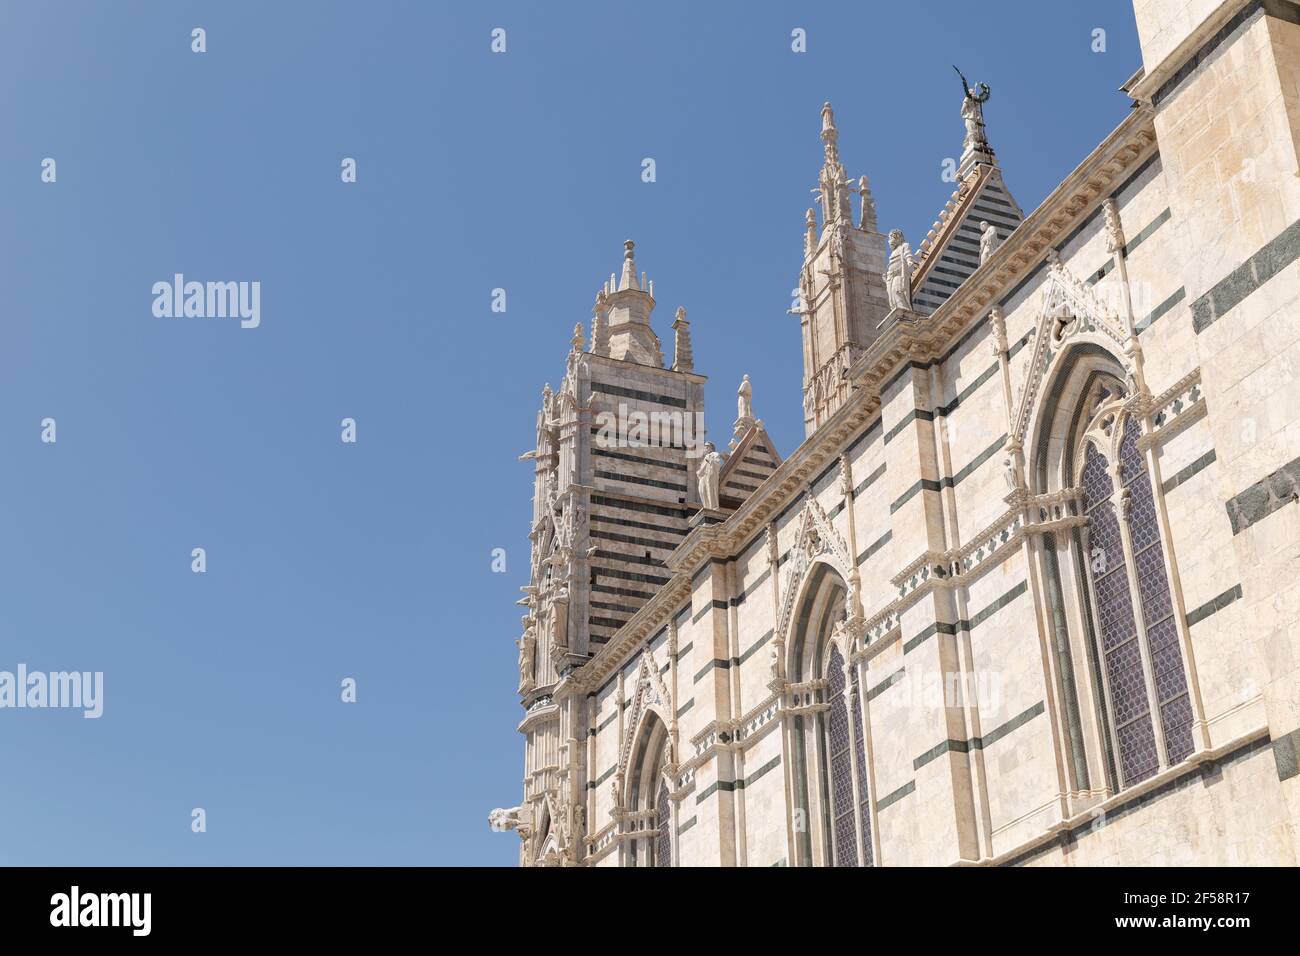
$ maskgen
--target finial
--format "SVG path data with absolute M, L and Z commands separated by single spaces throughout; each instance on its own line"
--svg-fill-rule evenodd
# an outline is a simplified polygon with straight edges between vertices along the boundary
M 861 201 L 861 215 L 859 227 L 862 231 L 875 231 L 877 227 L 877 215 L 867 176 L 863 175 L 859 178 L 858 189 Z
M 810 208 L 806 210 L 805 225 L 806 229 L 805 236 L 805 258 L 810 257 L 816 249 L 817 242 L 816 219 L 814 209 Z
M 689 328 L 689 323 L 685 320 L 686 312 L 685 308 L 679 306 L 676 311 L 675 319 L 672 325 L 674 332 L 674 359 L 672 367 L 673 371 L 689 372 L 693 370 L 693 358 Z
M 625 250 L 621 277 L 618 286 L 619 291 L 630 289 L 639 289 L 634 258 L 634 242 L 629 239 L 624 242 Z
M 607 297 L 601 292 L 597 297 L 593 310 L 592 335 L 591 351 L 595 354 L 608 356 L 609 352 L 609 330 L 607 308 Z
M 581 353 L 584 340 L 583 328 L 582 323 L 575 323 L 572 341 L 572 351 Z

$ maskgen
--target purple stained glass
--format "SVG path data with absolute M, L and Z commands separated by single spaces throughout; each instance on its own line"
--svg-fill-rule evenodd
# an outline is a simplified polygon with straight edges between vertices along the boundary
M 1143 616 L 1149 635 L 1154 625 L 1165 620 L 1172 620 L 1172 608 L 1161 548 L 1157 541 L 1156 544 L 1137 554 L 1135 558 L 1140 595 L 1143 607 Z
M 1106 654 L 1113 719 L 1118 724 L 1124 724 L 1149 713 L 1149 703 L 1143 671 L 1140 649 L 1136 639 L 1132 639 Z
M 657 833 L 654 843 L 654 866 L 659 867 L 671 867 L 671 818 L 670 805 L 667 786 L 661 784 L 659 790 L 656 806 L 656 821 Z
M 862 716 L 857 695 L 850 696 L 850 702 L 853 709 L 854 742 L 857 761 L 860 803 L 859 807 L 862 826 L 862 843 L 863 859 L 868 867 L 873 865 L 873 859 L 870 835 L 870 810 L 866 770 L 866 763 Z M 856 673 L 853 674 L 853 687 L 857 687 Z
M 1140 647 L 1136 639 L 1137 629 L 1127 564 L 1113 501 L 1114 484 L 1107 471 L 1109 461 L 1091 444 L 1087 446 L 1081 482 L 1084 493 L 1084 510 L 1089 519 L 1089 554 L 1084 556 L 1090 570 L 1097 604 L 1095 616 L 1101 633 L 1112 718 L 1118 744 L 1123 786 L 1131 785 L 1155 772 L 1159 765 Z
M 1123 421 L 1123 433 L 1121 438 L 1120 457 L 1120 474 L 1121 482 L 1125 487 L 1129 486 L 1138 478 L 1145 475 L 1145 466 L 1137 446 L 1140 435 L 1140 427 L 1131 415 L 1125 414 Z
M 1119 744 L 1124 786 L 1131 786 L 1153 775 L 1158 768 L 1158 758 L 1153 730 L 1149 716 L 1144 716 L 1139 721 L 1117 728 L 1116 734 Z
M 1159 528 L 1149 482 L 1144 472 L 1133 482 L 1127 486 L 1130 493 L 1130 505 L 1128 521 L 1132 546 L 1135 553 L 1143 551 L 1153 545 L 1159 545 Z
M 1179 762 L 1192 752 L 1191 714 L 1179 637 L 1173 611 L 1156 510 L 1149 475 L 1144 469 L 1141 454 L 1137 447 L 1138 423 L 1130 416 L 1126 416 L 1121 446 L 1124 480 L 1130 492 L 1129 535 L 1135 554 L 1135 565 L 1153 675 L 1164 734 L 1167 759 L 1171 764 Z
M 1111 566 L 1107 573 L 1099 575 L 1094 574 L 1094 588 L 1098 602 L 1097 617 L 1102 628 L 1104 649 L 1108 652 L 1117 645 L 1129 641 L 1137 634 L 1132 603 L 1132 597 L 1126 568 L 1121 551 L 1118 557 L 1120 563 L 1117 567 Z M 1114 519 L 1107 511 L 1105 518 Z
M 1168 757 L 1171 764 L 1183 761 L 1192 753 L 1193 748 L 1191 731 L 1192 721 L 1192 714 L 1189 695 L 1184 695 L 1161 705 L 1161 715 L 1166 734 Z
M 857 840 L 853 801 L 850 747 L 851 743 L 845 701 L 845 683 L 842 657 L 837 649 L 832 645 L 827 668 L 826 696 L 829 709 L 826 714 L 828 768 L 830 776 L 831 817 L 834 842 L 834 865 L 839 866 L 857 866 Z
M 1093 445 L 1088 444 L 1085 454 L 1085 464 L 1080 478 L 1084 493 L 1084 511 L 1089 511 L 1096 505 L 1108 500 L 1113 492 L 1113 483 L 1107 471 L 1108 461 Z

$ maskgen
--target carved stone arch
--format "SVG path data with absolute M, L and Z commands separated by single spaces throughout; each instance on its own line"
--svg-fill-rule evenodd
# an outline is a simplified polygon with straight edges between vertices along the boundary
M 556 824 L 556 816 L 548 794 L 538 805 L 537 811 L 538 815 L 535 840 L 535 850 L 534 857 L 540 865 L 558 865 L 563 852 Z
M 832 644 L 838 648 L 844 660 L 848 661 L 850 644 L 847 630 L 843 627 L 849 590 L 846 578 L 834 562 L 818 558 L 805 576 L 790 624 L 790 639 L 787 649 L 786 673 L 796 682 L 824 678 L 826 673 L 822 662 Z
M 1113 310 L 1067 270 L 1054 251 L 1049 257 L 1049 276 L 1042 293 L 1042 304 L 1034 335 L 1034 345 L 1025 379 L 1017 396 L 1011 440 L 1020 447 L 1025 447 L 1029 435 L 1035 433 L 1043 408 L 1052 404 L 1042 399 L 1067 363 L 1066 358 L 1076 346 L 1091 345 L 1109 354 L 1122 369 L 1125 378 L 1131 382 L 1136 373 L 1133 361 L 1127 352 L 1129 337 L 1122 321 Z
M 627 802 L 627 774 L 634 747 L 640 737 L 648 716 L 652 713 L 662 722 L 665 728 L 671 727 L 671 718 L 675 705 L 661 673 L 652 649 L 647 646 L 641 657 L 619 757 L 618 768 L 616 776 L 620 793 Z
M 789 631 L 794 612 L 809 582 L 810 573 L 816 563 L 828 564 L 847 583 L 851 578 L 852 560 L 847 546 L 824 511 L 809 491 L 800 515 L 799 528 L 786 572 L 786 582 L 783 590 L 776 630 L 777 639 L 789 646 Z
M 625 866 L 671 865 L 671 843 L 660 840 L 665 835 L 671 841 L 671 795 L 676 786 L 672 770 L 670 725 L 659 704 L 650 703 L 644 708 L 636 722 L 630 725 L 632 745 L 618 788 L 621 806 L 617 815 L 622 823 L 623 832 L 631 836 L 626 845 Z
M 676 783 L 665 773 L 670 761 L 668 746 L 670 725 L 658 709 L 646 709 L 632 738 L 635 744 L 629 755 L 629 763 L 626 769 L 627 774 L 622 792 L 625 809 L 648 810 L 646 794 L 637 793 L 638 786 L 652 797 L 657 790 L 657 785 L 663 781 L 674 787 Z M 654 766 L 645 765 L 651 770 L 651 780 L 636 780 L 636 773 L 646 767 L 638 766 L 638 758 L 647 757 Z M 655 755 L 649 753 L 652 747 L 656 752 L 662 748 L 663 760 L 656 760 Z
M 1042 388 L 1037 406 L 1032 413 L 1026 451 L 1030 488 L 1037 493 L 1051 493 L 1073 485 L 1078 474 L 1078 457 L 1082 452 L 1082 435 L 1087 429 L 1099 427 L 1104 417 L 1093 399 L 1098 399 L 1120 420 L 1133 399 L 1132 384 L 1124 356 L 1102 342 L 1081 340 L 1070 343 L 1055 360 Z

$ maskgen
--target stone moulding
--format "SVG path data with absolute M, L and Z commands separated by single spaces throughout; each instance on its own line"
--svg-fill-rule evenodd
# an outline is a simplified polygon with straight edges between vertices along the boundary
M 648 646 L 642 655 L 632 700 L 627 712 L 626 726 L 618 760 L 616 777 L 622 787 L 626 782 L 626 776 L 633 747 L 638 736 L 642 731 L 646 713 L 655 713 L 667 728 L 671 728 L 673 722 L 670 715 L 675 712 L 675 704 L 665 683 L 652 650 Z
M 785 575 L 786 582 L 779 606 L 779 614 L 774 632 L 778 641 L 784 643 L 789 636 L 787 632 L 793 617 L 795 604 L 803 589 L 804 582 L 815 564 L 824 557 L 848 582 L 854 565 L 847 546 L 813 495 L 806 496 L 799 522 L 799 527 L 792 550 L 792 558 Z
M 1119 361 L 1131 377 L 1136 371 L 1132 356 L 1128 354 L 1129 337 L 1122 321 L 1071 273 L 1053 249 L 1048 254 L 1050 268 L 1042 293 L 1039 317 L 1035 325 L 1034 345 L 1024 382 L 1016 399 L 1011 438 L 1022 447 L 1026 443 L 1031 420 L 1039 406 L 1040 393 L 1062 356 L 1067 353 L 1072 338 L 1078 341 L 1100 341 Z
M 1082 826 L 1105 818 L 1105 816 L 1139 800 L 1169 783 L 1195 772 L 1200 768 L 1232 754 L 1269 735 L 1268 726 L 1261 726 L 1213 748 L 1196 752 L 1184 760 L 1116 794 L 1110 795 L 1100 802 L 1071 817 L 1060 819 L 1045 832 L 993 856 L 966 862 L 987 866 L 1005 865 L 1043 848 Z
M 1124 86 L 1130 98 L 1149 105 L 1156 94 L 1196 53 L 1212 37 L 1254 0 L 1228 0 L 1213 11 L 1175 47 L 1167 53 L 1161 62 L 1152 66 L 1151 70 L 1141 69 Z
M 875 654 L 867 654 L 867 648 L 897 632 L 900 614 L 927 593 L 938 588 L 954 588 L 967 586 L 1017 547 L 1027 534 L 1051 532 L 1084 524 L 1086 517 L 1071 513 L 1069 505 L 1081 496 L 1081 489 L 1071 489 L 1034 496 L 1021 488 L 1008 496 L 1010 508 L 962 547 L 941 552 L 927 551 L 913 561 L 891 580 L 899 590 L 899 596 L 866 620 L 864 644 L 854 655 L 857 661 Z
M 1199 367 L 1190 372 L 1164 392 L 1147 403 L 1144 410 L 1151 420 L 1150 430 L 1138 439 L 1138 448 L 1143 451 L 1161 445 L 1207 414 L 1206 402 L 1201 385 L 1201 371 Z
M 525 733 L 539 724 L 558 720 L 560 711 L 559 705 L 548 699 L 534 703 L 526 713 L 517 728 L 518 732 Z
M 695 755 L 677 770 L 681 775 L 679 782 L 684 791 L 694 778 L 694 771 L 707 762 L 715 753 L 744 750 L 761 740 L 772 729 L 780 725 L 777 718 L 787 712 L 780 698 L 774 693 L 737 720 L 716 720 L 709 723 L 690 740 Z
M 618 845 L 616 839 L 618 828 L 618 824 L 616 820 L 607 824 L 591 836 L 585 839 L 589 851 L 583 862 L 588 865 L 602 858 Z

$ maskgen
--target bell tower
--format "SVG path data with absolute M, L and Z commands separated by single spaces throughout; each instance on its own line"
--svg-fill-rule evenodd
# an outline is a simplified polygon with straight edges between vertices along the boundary
M 838 134 L 830 102 L 822 107 L 823 166 L 814 192 L 819 198 L 821 221 L 819 229 L 816 211 L 808 208 L 805 221 L 804 256 L 799 281 L 799 303 L 795 311 L 800 317 L 804 361 L 803 404 L 806 435 L 810 435 L 845 403 L 851 387 L 844 373 L 878 334 L 878 326 L 889 311 L 883 277 L 886 267 L 886 242 L 877 225 L 876 211 L 866 176 L 850 181 L 839 157 Z M 860 213 L 857 226 L 853 222 L 850 194 L 856 192 L 860 198 Z

